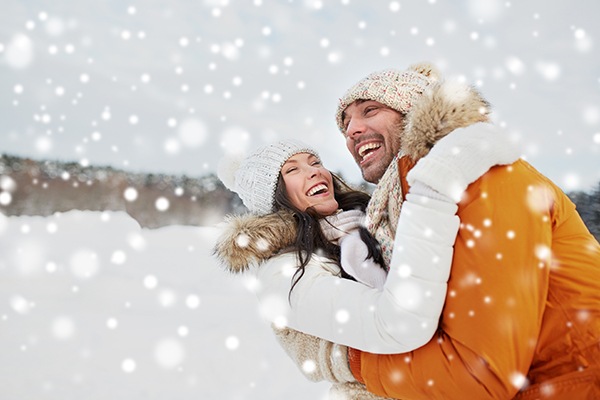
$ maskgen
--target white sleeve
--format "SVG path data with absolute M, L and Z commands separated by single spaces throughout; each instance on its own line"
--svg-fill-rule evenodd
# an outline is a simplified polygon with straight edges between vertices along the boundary
M 296 272 L 298 263 L 295 254 L 286 254 L 273 258 L 258 268 L 257 273 L 258 283 L 256 291 L 263 315 L 276 325 L 285 326 L 337 343 L 373 353 L 386 354 L 407 352 L 426 344 L 437 330 L 438 320 L 444 303 L 454 244 L 459 223 L 455 205 L 427 199 L 420 196 L 409 195 L 404 203 L 398 225 L 389 275 L 382 291 L 368 287 L 362 284 L 335 276 L 339 268 L 318 255 L 313 255 L 304 273 L 290 294 L 292 276 Z
M 438 141 L 424 158 L 420 159 L 407 175 L 407 181 L 412 187 L 415 182 L 419 181 L 440 193 L 458 201 L 470 183 L 474 182 L 493 166 L 511 164 L 519 159 L 519 150 L 511 141 L 509 135 L 502 129 L 490 123 L 481 122 L 462 128 L 456 129 Z

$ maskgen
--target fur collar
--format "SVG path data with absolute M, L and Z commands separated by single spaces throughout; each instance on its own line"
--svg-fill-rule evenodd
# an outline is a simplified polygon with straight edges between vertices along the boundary
M 291 212 L 280 212 L 261 216 L 250 214 L 227 217 L 223 225 L 223 229 L 213 249 L 214 254 L 225 268 L 234 273 L 244 272 L 253 265 L 257 265 L 273 256 L 283 249 L 294 243 L 296 234 L 296 222 Z
M 475 123 L 488 121 L 490 105 L 473 87 L 460 83 L 448 81 L 440 81 L 432 84 L 413 107 L 408 116 L 407 124 L 402 136 L 402 153 L 416 161 L 426 155 L 436 142 L 455 129 L 468 126 Z M 258 265 L 294 243 L 296 230 L 296 222 L 291 212 L 279 212 L 263 216 L 249 214 L 238 216 L 228 216 L 224 224 L 224 228 L 212 251 L 228 271 L 236 273 L 243 272 L 253 265 Z
M 408 116 L 406 128 L 402 134 L 401 151 L 415 162 L 427 154 L 436 142 L 457 128 L 466 127 L 475 123 L 489 121 L 490 105 L 474 87 L 455 81 L 439 81 L 431 84 L 421 97 L 418 102 L 414 104 Z

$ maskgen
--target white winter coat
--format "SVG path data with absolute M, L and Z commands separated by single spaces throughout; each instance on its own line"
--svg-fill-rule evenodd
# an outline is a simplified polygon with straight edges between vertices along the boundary
M 432 200 L 420 205 L 420 196 L 409 197 L 404 204 L 397 231 L 389 275 L 382 291 L 340 277 L 340 268 L 327 258 L 313 254 L 302 277 L 291 291 L 292 280 L 299 264 L 296 253 L 291 252 L 275 255 L 262 262 L 254 262 L 251 269 L 256 277 L 255 291 L 265 318 L 280 327 L 287 327 L 337 343 L 381 354 L 390 354 L 410 351 L 428 342 L 437 330 L 438 321 L 445 299 L 447 282 L 459 220 L 454 214 L 456 210 L 455 205 Z M 280 248 L 280 243 L 269 243 L 278 235 L 260 235 L 260 217 L 245 217 L 253 219 L 254 229 L 247 233 L 234 223 L 220 241 L 228 253 L 248 252 L 247 240 L 236 240 L 240 235 L 253 234 L 251 241 L 274 248 Z M 255 253 L 255 261 L 263 261 Z

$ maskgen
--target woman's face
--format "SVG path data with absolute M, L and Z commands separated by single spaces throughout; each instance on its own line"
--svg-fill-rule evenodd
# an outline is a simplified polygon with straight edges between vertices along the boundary
M 308 153 L 299 153 L 289 158 L 281 168 L 281 172 L 289 199 L 298 209 L 303 211 L 312 206 L 321 215 L 326 216 L 334 214 L 338 208 L 338 204 L 334 197 L 334 192 L 332 176 L 330 172 L 322 166 L 320 159 L 313 155 Z

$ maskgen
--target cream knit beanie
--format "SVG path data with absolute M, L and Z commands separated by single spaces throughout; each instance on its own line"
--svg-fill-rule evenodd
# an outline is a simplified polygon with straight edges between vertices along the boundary
M 426 63 L 419 63 L 411 66 L 404 71 L 392 69 L 388 69 L 372 73 L 358 82 L 349 89 L 340 100 L 337 110 L 336 117 L 336 121 L 340 131 L 344 132 L 343 114 L 347 107 L 355 101 L 360 99 L 365 100 L 374 100 L 387 106 L 404 114 L 408 113 L 415 102 L 430 84 L 439 79 L 439 73 L 435 67 Z
M 229 159 L 221 161 L 218 171 L 218 176 L 227 188 L 237 193 L 247 208 L 252 212 L 259 214 L 267 214 L 273 212 L 274 202 L 274 196 L 281 168 L 286 161 L 295 154 L 308 153 L 319 157 L 318 152 L 306 144 L 297 140 L 290 139 L 277 142 L 259 148 L 248 156 L 240 160 Z

